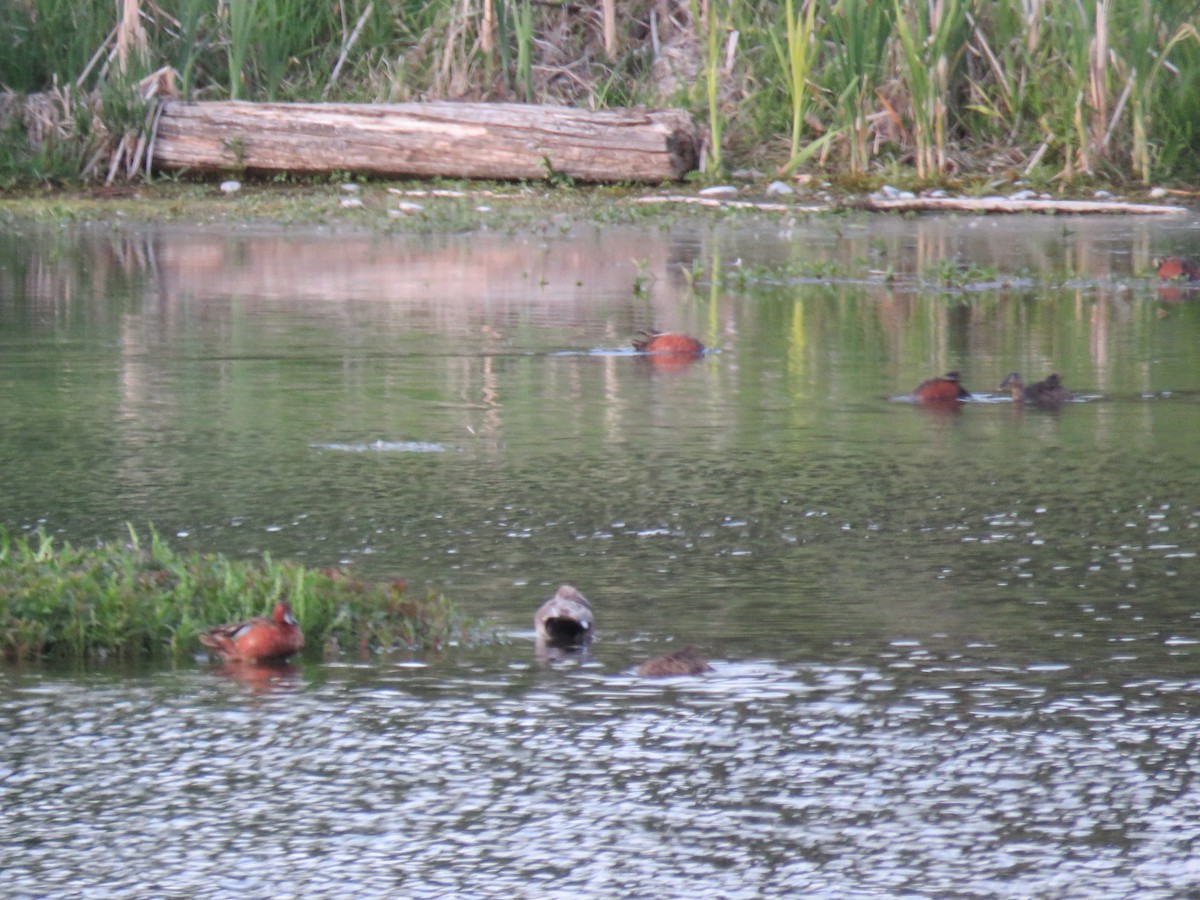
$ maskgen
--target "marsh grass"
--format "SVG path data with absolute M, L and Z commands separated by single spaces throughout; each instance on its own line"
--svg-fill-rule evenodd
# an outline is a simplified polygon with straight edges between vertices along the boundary
M 727 31 L 723 15 L 725 5 L 733 0 L 706 0 L 702 11 L 693 0 L 692 17 L 703 29 L 705 99 L 706 103 L 709 135 L 706 144 L 706 170 L 715 173 L 720 173 L 723 159 L 723 136 L 726 118 L 721 103 L 723 34 Z
M 814 47 L 816 0 L 804 0 L 799 11 L 793 9 L 793 0 L 785 0 L 785 27 L 786 49 L 772 33 L 772 38 L 781 69 L 787 74 L 786 84 L 790 102 L 791 129 L 789 162 L 785 168 L 789 172 L 797 163 L 800 156 L 801 133 L 805 123 L 805 114 L 810 101 L 811 88 L 809 82 L 810 74 L 816 55 Z
M 708 127 L 706 169 L 714 178 L 728 161 L 785 170 L 817 160 L 826 169 L 876 175 L 899 161 L 930 181 L 983 172 L 1049 178 L 1063 187 L 1082 176 L 1151 181 L 1200 179 L 1200 38 L 1197 34 L 1197 0 L 1090 0 L 1064 3 L 994 0 L 631 0 L 601 5 L 515 0 L 350 0 L 334 5 L 290 0 L 160 0 L 142 5 L 151 66 L 173 65 L 184 97 L 378 102 L 441 99 L 569 104 L 596 109 L 614 105 L 683 106 Z M 108 61 L 117 24 L 113 3 L 80 4 L 70 0 L 23 0 L 0 5 L 0 26 L 9 38 L 0 59 L 0 83 L 28 93 L 70 86 L 84 97 L 115 76 Z M 61 152 L 51 158 L 26 153 L 26 175 L 37 181 L 58 168 Z M 21 172 L 20 154 L 9 153 L 9 171 Z M 126 132 L 108 127 L 113 142 Z
M 1174 118 L 1174 125 L 1187 131 L 1182 145 L 1196 147 L 1195 131 L 1198 109 L 1196 88 L 1200 86 L 1200 30 L 1191 22 L 1179 24 L 1161 49 L 1154 38 L 1164 26 L 1159 17 L 1148 5 L 1130 30 L 1130 38 L 1126 44 L 1127 60 L 1126 67 L 1127 77 L 1125 91 L 1131 97 L 1130 112 L 1133 132 L 1131 154 L 1134 171 L 1147 184 L 1152 178 L 1159 150 L 1151 139 L 1155 117 L 1155 99 L 1163 93 L 1158 80 L 1165 77 L 1170 83 L 1167 89 L 1188 86 L 1187 93 L 1173 109 L 1174 117 L 1163 115 L 1164 119 Z M 1179 116 L 1179 106 L 1190 107 L 1191 116 Z M 1183 52 L 1173 54 L 1176 48 Z M 1173 56 L 1177 62 L 1169 63 Z M 1167 143 L 1160 140 L 1159 147 Z
M 906 11 L 901 0 L 895 0 L 895 28 L 900 44 L 900 76 L 907 86 L 912 109 L 912 127 L 918 178 L 924 178 L 947 171 L 949 127 L 953 103 L 952 86 L 966 50 L 965 40 L 966 20 L 963 0 L 943 0 L 927 4 L 915 3 Z
M 323 646 L 362 654 L 399 649 L 435 649 L 451 643 L 486 640 L 483 623 L 468 618 L 440 593 L 413 597 L 403 582 L 371 583 L 340 570 L 316 570 L 264 556 L 260 562 L 236 561 L 219 555 L 177 553 L 153 532 L 144 540 L 130 527 L 128 541 L 77 547 L 40 532 L 16 536 L 0 532 L 0 656 L 14 661 L 38 658 L 135 658 L 192 653 L 198 650 L 198 634 L 217 624 L 268 614 L 277 599 L 287 597 L 306 635 L 309 652 L 318 653 Z
M 825 19 L 826 70 L 823 81 L 835 99 L 831 115 L 834 130 L 846 135 L 846 156 L 851 173 L 865 173 L 870 165 L 872 136 L 885 132 L 872 123 L 872 118 L 881 123 L 891 117 L 891 109 L 876 109 L 881 105 L 877 96 L 885 68 L 885 54 L 893 29 L 893 6 L 869 0 L 842 0 L 830 10 Z
M 246 74 L 246 67 L 256 27 L 256 15 L 258 11 L 258 0 L 228 0 L 225 10 L 226 17 L 224 22 L 228 32 L 228 39 L 225 43 L 229 82 L 229 97 L 233 100 L 243 99 L 247 79 Z

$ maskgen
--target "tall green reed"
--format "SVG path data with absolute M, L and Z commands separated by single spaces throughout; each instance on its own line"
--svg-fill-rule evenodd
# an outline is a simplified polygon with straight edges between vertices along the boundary
M 168 57 L 180 75 L 180 90 L 183 97 L 190 99 L 193 92 L 196 67 L 211 46 L 212 23 L 207 12 L 208 3 L 204 0 L 183 0 L 178 12 L 178 37 L 168 52 Z
M 85 69 L 92 58 L 106 42 L 116 22 L 114 5 L 110 3 L 79 3 L 74 0 L 8 0 L 0 3 L 0 33 L 3 37 L 0 52 L 0 86 L 19 92 L 26 93 L 49 90 L 54 84 L 71 85 Z
M 875 110 L 878 89 L 884 77 L 887 47 L 894 28 L 894 6 L 870 0 L 837 0 L 825 18 L 824 31 L 827 64 L 822 74 L 825 86 L 835 98 L 833 113 L 833 129 L 848 135 L 848 159 L 851 173 L 866 173 L 871 157 L 870 142 L 872 131 L 871 117 Z
M 1150 159 L 1153 177 L 1193 184 L 1200 183 L 1200 40 L 1185 39 L 1172 44 L 1169 54 L 1163 53 L 1165 62 L 1162 69 L 1156 76 L 1144 113 L 1147 131 L 1147 155 Z M 1176 34 L 1192 23 L 1183 23 L 1176 27 Z
M 516 83 L 519 92 L 523 94 L 525 102 L 530 103 L 534 102 L 534 94 L 532 74 L 532 58 L 534 27 L 532 7 L 529 0 L 521 0 L 513 18 L 514 32 L 517 45 Z
M 228 32 L 226 47 L 229 82 L 228 88 L 230 99 L 238 100 L 243 98 L 247 80 L 245 68 L 251 49 L 251 43 L 255 35 L 258 0 L 228 0 L 227 10 Z
M 911 11 L 904 10 L 901 0 L 894 0 L 895 26 L 902 50 L 900 75 L 908 89 L 911 101 L 917 175 L 923 178 L 946 171 L 948 127 L 950 114 L 952 81 L 966 49 L 964 39 L 966 23 L 964 0 L 930 0 L 925 6 L 918 0 Z
M 706 168 L 713 173 L 720 172 L 722 165 L 723 134 L 725 119 L 721 106 L 722 62 L 723 37 L 727 27 L 726 20 L 736 0 L 704 0 L 703 12 L 695 0 L 691 0 L 692 17 L 698 28 L 703 28 L 702 40 L 704 48 L 703 64 L 704 68 L 705 94 L 708 117 L 709 134 L 706 149 Z
M 1156 97 L 1162 89 L 1159 79 L 1166 73 L 1177 90 L 1166 90 L 1168 102 L 1157 106 L 1159 118 L 1167 119 L 1172 116 L 1172 100 L 1181 92 L 1180 67 L 1171 58 L 1176 50 L 1183 51 L 1190 45 L 1193 60 L 1200 45 L 1200 32 L 1192 22 L 1171 23 L 1164 20 L 1160 9 L 1147 4 L 1120 22 L 1122 39 L 1117 54 L 1124 81 L 1121 104 L 1128 98 L 1130 111 L 1131 139 L 1131 163 L 1135 172 L 1145 184 L 1151 182 L 1157 155 L 1154 142 Z M 1159 39 L 1162 34 L 1170 34 L 1161 47 Z
M 786 46 L 782 45 L 772 32 L 772 38 L 781 69 L 786 75 L 786 85 L 790 101 L 791 124 L 789 160 L 784 169 L 790 171 L 799 160 L 801 132 L 805 124 L 805 116 L 811 90 L 809 79 L 817 54 L 815 43 L 815 16 L 817 4 L 816 0 L 803 0 L 802 9 L 794 11 L 793 0 L 785 0 L 785 32 Z

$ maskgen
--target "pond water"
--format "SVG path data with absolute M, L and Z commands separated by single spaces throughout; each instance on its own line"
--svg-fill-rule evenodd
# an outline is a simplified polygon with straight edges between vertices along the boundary
M 557 219 L 542 233 L 398 236 L 273 229 L 11 228 L 0 241 L 0 523 L 11 531 L 43 527 L 77 543 L 154 526 L 175 548 L 293 558 L 441 589 L 508 636 L 503 643 L 401 662 L 350 663 L 312 656 L 254 681 L 230 677 L 200 658 L 179 668 L 0 669 L 0 863 L 10 896 L 1178 897 L 1200 890 L 1200 587 L 1200 295 L 1156 283 L 1149 260 L 1200 245 L 1200 218 L 788 218 L 691 216 L 609 226 Z M 565 581 L 593 600 L 599 639 L 586 662 L 544 668 L 533 659 L 532 610 Z M 1034 381 L 1055 370 L 1079 396 L 1056 411 L 1014 405 L 997 386 L 1014 369 Z M 686 331 L 713 349 L 696 361 L 649 360 L 627 350 L 641 328 Z M 705 677 L 647 681 L 632 674 L 643 658 L 698 643 L 715 666 Z M 914 406 L 906 396 L 920 380 L 956 368 L 976 397 L 951 414 Z

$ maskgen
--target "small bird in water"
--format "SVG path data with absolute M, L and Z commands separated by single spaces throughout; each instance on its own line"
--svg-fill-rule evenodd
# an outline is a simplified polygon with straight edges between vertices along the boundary
M 714 670 L 695 645 L 691 645 L 674 653 L 657 656 L 643 662 L 637 669 L 637 674 L 643 677 L 664 677 L 690 675 L 695 675 Z
M 960 400 L 970 399 L 971 395 L 961 384 L 961 374 L 957 371 L 950 371 L 943 376 L 926 380 L 917 386 L 912 393 L 913 400 L 920 404 L 942 405 L 955 404 Z
M 537 611 L 534 618 L 536 640 L 539 650 L 550 648 L 561 649 L 584 649 L 594 636 L 594 616 L 590 602 L 576 588 L 565 584 L 559 587 L 555 595 L 544 602 Z
M 1185 279 L 1190 282 L 1200 281 L 1200 265 L 1194 261 L 1183 257 L 1172 256 L 1160 259 L 1155 259 L 1151 262 L 1156 266 L 1158 275 L 1162 280 L 1174 280 Z
M 1044 380 L 1028 386 L 1025 385 L 1019 373 L 1013 372 L 1004 377 L 999 389 L 1010 389 L 1013 402 L 1050 406 L 1058 405 L 1073 398 L 1074 393 L 1062 386 L 1058 373 L 1052 373 Z
M 635 350 L 642 353 L 699 356 L 705 352 L 705 347 L 699 340 L 683 334 L 656 332 L 643 330 L 638 333 L 643 337 L 633 339 L 632 343 Z
M 284 661 L 304 647 L 304 635 L 287 600 L 281 599 L 274 606 L 271 618 L 256 617 L 241 622 L 216 626 L 207 633 L 199 636 L 200 642 L 228 662 L 241 662 L 253 664 L 276 664 Z

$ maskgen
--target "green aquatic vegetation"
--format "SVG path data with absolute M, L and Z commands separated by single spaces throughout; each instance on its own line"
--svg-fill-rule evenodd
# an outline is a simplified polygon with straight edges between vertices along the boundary
M 214 625 L 269 613 L 276 600 L 287 597 L 314 653 L 323 648 L 360 653 L 406 649 L 436 649 L 453 642 L 478 642 L 488 639 L 482 622 L 468 617 L 440 593 L 413 596 L 403 581 L 370 582 L 340 569 L 317 570 L 265 556 L 259 561 L 233 560 L 218 554 L 183 553 L 173 550 L 152 531 L 146 542 L 130 527 L 128 541 L 76 546 L 41 532 L 19 535 L 0 532 L 0 656 L 10 660 L 41 658 L 133 658 L 191 653 L 198 649 L 198 635 Z
M 722 275 L 728 286 L 744 289 L 752 285 L 771 284 L 785 284 L 794 282 L 815 280 L 826 281 L 844 279 L 849 275 L 844 266 L 836 260 L 802 259 L 792 259 L 779 264 L 736 264 L 728 268 Z
M 964 263 L 957 259 L 949 258 L 928 264 L 921 271 L 921 281 L 932 282 L 949 287 L 960 288 L 974 284 L 995 282 L 997 278 L 997 269 L 992 266 L 979 266 L 973 263 Z

